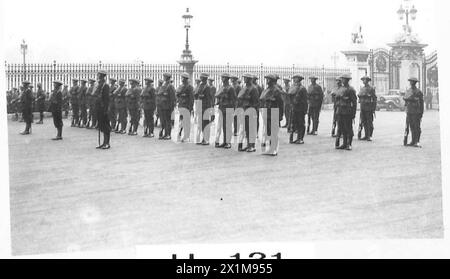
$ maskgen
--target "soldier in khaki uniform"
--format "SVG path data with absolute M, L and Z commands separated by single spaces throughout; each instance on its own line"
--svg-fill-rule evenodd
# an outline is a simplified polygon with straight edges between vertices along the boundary
M 206 73 L 201 73 L 200 76 L 201 83 L 200 83 L 198 88 L 194 95 L 194 98 L 199 106 L 195 108 L 197 109 L 196 113 L 199 117 L 198 122 L 199 126 L 196 132 L 196 144 L 201 145 L 205 145 L 203 146 L 209 145 L 210 134 L 210 130 L 209 126 L 210 125 L 213 114 L 212 112 L 209 118 L 205 120 L 205 115 L 209 109 L 211 112 L 214 104 L 213 100 L 215 92 L 211 92 L 211 88 L 207 82 L 209 75 Z M 201 134 L 203 134 L 203 138 L 201 142 L 200 140 Z M 201 101 L 201 106 L 199 105 Z
M 94 96 L 96 96 L 95 101 L 95 111 L 97 115 L 98 127 L 99 133 L 102 132 L 104 136 L 103 137 L 103 143 L 95 148 L 100 149 L 105 149 L 105 150 L 110 148 L 110 135 L 111 129 L 108 112 L 109 108 L 110 87 L 106 82 L 107 73 L 101 70 L 97 74 L 97 83 L 93 93 Z
M 227 73 L 221 74 L 222 82 L 222 86 L 216 95 L 217 103 L 219 107 L 219 113 L 217 129 L 215 148 L 223 148 L 227 149 L 231 148 L 231 134 L 232 130 L 227 128 L 231 128 L 231 124 L 233 120 L 233 115 L 228 115 L 227 108 L 235 109 L 236 96 L 235 89 L 229 82 L 231 76 Z M 224 136 L 223 137 L 223 143 L 219 144 L 220 135 Z M 230 123 L 227 125 L 228 121 Z
M 130 80 L 129 78 L 130 87 L 126 93 L 126 97 L 127 109 L 130 116 L 130 126 L 129 130 L 128 135 L 134 136 L 137 135 L 138 125 L 139 127 L 140 113 L 140 96 L 142 91 L 139 85 L 139 81 L 137 79 L 131 78 Z
M 69 93 L 70 102 L 72 110 L 72 118 L 71 127 L 75 127 L 78 124 L 79 120 L 79 92 L 78 79 L 72 79 L 72 84 L 74 85 L 70 88 Z
M 282 97 L 284 105 L 285 121 L 286 119 L 285 124 L 282 128 L 288 128 L 288 132 L 289 132 L 291 113 L 291 107 L 290 98 L 288 95 L 289 91 L 291 86 L 290 85 L 291 79 L 287 78 L 283 78 L 284 84 L 283 92 Z
M 115 128 L 115 133 L 125 134 L 126 132 L 128 113 L 127 115 L 126 98 L 126 94 L 128 90 L 126 86 L 125 85 L 125 80 L 123 79 L 119 79 L 119 87 L 114 91 L 115 99 L 114 97 L 117 115 L 115 116 L 117 120 L 117 124 Z M 119 124 L 120 126 L 120 131 L 119 128 Z
M 168 73 L 163 74 L 164 82 L 159 89 L 156 96 L 158 114 L 161 120 L 161 130 L 159 136 L 159 140 L 171 140 L 171 128 L 172 130 L 171 116 L 176 104 L 175 89 L 171 82 L 172 74 Z
M 26 135 L 31 134 L 31 125 L 33 117 L 33 100 L 34 100 L 33 96 L 32 91 L 30 88 L 30 82 L 28 81 L 23 81 L 23 89 L 22 93 L 20 97 L 20 101 L 23 119 L 26 125 L 24 131 L 19 134 L 23 135 Z
M 319 124 L 319 118 L 324 95 L 323 91 L 321 86 L 316 83 L 318 78 L 315 76 L 311 76 L 310 79 L 311 83 L 308 89 L 308 102 L 309 106 L 308 115 L 308 119 L 311 119 L 313 123 L 313 127 L 310 133 L 310 123 L 308 120 L 308 129 L 307 127 L 308 134 L 317 135 L 318 126 Z
M 238 76 L 234 75 L 231 75 L 231 85 L 233 86 L 237 96 L 241 90 L 241 86 L 240 85 Z M 235 114 L 234 118 L 233 127 L 233 135 L 236 136 L 237 136 L 238 128 L 237 117 Z M 237 105 L 237 100 L 236 98 L 235 105 L 235 109 Z
M 61 89 L 62 83 L 61 81 L 55 81 L 53 82 L 54 88 L 52 94 L 50 98 L 50 103 L 49 110 L 52 114 L 54 125 L 57 130 L 57 136 L 51 140 L 62 140 L 62 134 L 63 124 L 62 117 L 63 101 L 63 97 Z
M 238 113 L 243 115 L 243 117 L 239 117 L 239 130 L 238 147 L 238 151 L 243 152 L 245 151 L 250 152 L 256 152 L 255 146 L 257 129 L 256 125 L 256 119 L 258 116 L 259 98 L 259 94 L 257 89 L 252 82 L 253 76 L 247 73 L 243 75 L 245 85 L 240 91 L 237 98 L 237 103 Z M 247 147 L 243 149 L 243 140 L 245 136 L 247 143 Z M 250 113 L 254 110 L 254 114 Z
M 93 91 L 95 86 L 95 79 L 89 79 L 89 87 L 86 94 L 86 98 L 87 106 L 89 110 L 88 115 L 88 122 L 86 126 L 87 129 L 91 129 L 94 128 L 95 123 L 95 119 L 96 117 L 94 111 L 95 110 L 93 104 L 94 99 L 93 95 Z
M 180 140 L 183 131 L 184 129 L 184 135 L 180 142 L 188 141 L 190 136 L 190 117 L 193 109 L 194 101 L 194 90 L 193 86 L 189 82 L 189 73 L 182 73 L 181 76 L 182 82 L 176 91 L 176 98 L 177 104 L 179 109 L 183 108 L 189 111 L 189 119 L 185 122 L 189 124 L 185 127 L 183 124 L 184 117 L 181 113 L 180 116 L 180 127 L 178 132 L 178 136 L 177 140 Z M 196 90 L 198 91 L 200 83 L 197 84 Z
M 300 83 L 304 78 L 301 74 L 296 74 L 293 76 L 294 84 L 290 88 L 288 94 L 288 99 L 291 105 L 291 117 L 290 124 L 292 126 L 287 129 L 291 132 L 290 133 L 289 143 L 302 144 L 304 143 L 303 139 L 305 134 L 305 116 L 307 112 L 308 108 L 308 100 L 307 91 L 305 87 Z M 297 139 L 293 141 L 294 133 L 297 133 Z
M 144 110 L 144 133 L 143 137 L 147 137 L 154 138 L 154 114 L 156 107 L 156 93 L 155 89 L 153 85 L 153 79 L 148 77 L 149 78 L 145 78 L 145 87 L 143 88 L 141 97 L 143 110 Z
M 411 131 L 412 138 L 410 143 L 405 146 L 421 147 L 420 143 L 421 131 L 421 122 L 424 110 L 424 95 L 418 87 L 417 89 L 418 78 L 412 77 L 407 80 L 410 82 L 410 87 L 407 91 L 404 97 L 406 109 L 406 119 L 407 127 L 406 129 Z M 407 139 L 407 130 L 405 133 L 405 144 Z
M 336 98 L 336 94 L 342 85 L 342 82 L 340 78 L 339 77 L 335 79 L 336 81 L 336 86 L 333 90 L 331 94 L 331 96 L 333 104 L 333 114 L 331 137 L 336 137 L 337 118 L 336 109 L 337 109 Z
M 110 122 L 111 122 L 110 125 L 112 129 L 115 129 L 116 125 L 116 115 L 115 96 L 114 91 L 118 88 L 117 83 L 116 85 L 117 79 L 115 78 L 109 78 L 110 86 L 109 84 L 110 90 L 110 94 L 109 107 L 108 111 Z
M 46 95 L 43 89 L 42 88 L 42 84 L 38 82 L 37 86 L 36 105 L 38 111 L 40 115 L 40 120 L 35 124 L 43 124 L 43 120 L 45 108 L 45 105 Z
M 373 117 L 376 109 L 377 101 L 377 97 L 374 88 L 369 85 L 371 78 L 367 76 L 361 78 L 364 84 L 360 91 L 358 95 L 360 104 L 360 124 L 358 129 L 358 133 L 357 135 L 359 140 L 364 140 L 371 141 L 371 136 L 372 138 L 374 128 L 373 123 L 374 117 Z M 365 132 L 365 137 L 361 139 L 361 134 L 363 127 Z
M 81 78 L 80 83 L 81 83 L 79 91 L 79 97 L 80 115 L 80 119 L 78 125 L 79 128 L 83 128 L 86 127 L 87 121 L 87 91 L 88 89 L 86 85 L 87 81 Z
M 281 96 L 282 92 L 277 85 L 278 76 L 274 74 L 265 75 L 267 87 L 261 94 L 260 99 L 260 105 L 262 109 L 263 121 L 263 127 L 262 142 L 261 146 L 263 150 L 263 155 L 277 156 L 279 144 L 278 138 L 279 126 L 279 120 L 283 114 L 283 102 Z M 272 124 L 272 111 L 278 111 L 278 121 L 274 121 Z M 269 150 L 266 149 L 266 143 L 269 138 Z
M 340 77 L 341 81 L 342 79 L 343 86 L 339 88 L 336 94 L 337 113 L 338 119 L 338 133 L 335 144 L 335 149 L 341 149 L 352 150 L 353 130 L 353 121 L 355 117 L 356 113 L 357 105 L 357 98 L 355 89 L 351 86 L 349 84 L 351 77 L 347 74 Z M 339 146 L 339 142 L 342 135 L 343 139 L 343 144 Z

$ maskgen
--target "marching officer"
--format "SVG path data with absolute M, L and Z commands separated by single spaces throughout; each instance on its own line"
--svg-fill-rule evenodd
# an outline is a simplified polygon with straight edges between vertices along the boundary
M 169 73 L 163 73 L 164 83 L 160 87 L 158 91 L 156 96 L 157 104 L 157 111 L 159 116 L 161 120 L 161 130 L 159 134 L 159 140 L 171 140 L 171 128 L 172 130 L 171 116 L 176 103 L 175 89 L 171 82 L 172 75 Z
M 231 83 L 234 88 L 236 95 L 241 91 L 241 87 L 239 83 L 239 79 L 238 76 L 234 75 L 231 75 Z M 238 115 L 234 115 L 233 131 L 233 135 L 236 136 L 237 136 L 238 129 L 237 116 Z M 237 104 L 237 99 L 235 102 L 235 109 Z
M 45 108 L 45 105 L 46 95 L 43 89 L 42 88 L 42 84 L 38 82 L 37 87 L 36 103 L 37 111 L 38 111 L 40 115 L 40 120 L 35 124 L 43 124 L 43 120 Z
M 290 125 L 292 126 L 287 129 L 291 132 L 290 133 L 289 143 L 304 144 L 305 126 L 305 116 L 308 110 L 308 93 L 305 87 L 301 83 L 304 78 L 301 74 L 297 74 L 293 76 L 294 84 L 290 88 L 287 98 L 291 104 L 290 121 Z M 293 141 L 294 133 L 297 133 L 297 139 Z
M 22 113 L 22 117 L 26 125 L 24 131 L 19 134 L 23 135 L 26 135 L 31 134 L 31 125 L 33 118 L 33 96 L 32 91 L 30 88 L 30 82 L 28 81 L 24 81 L 22 82 L 23 86 L 23 91 L 20 97 L 20 101 Z
M 279 120 L 283 114 L 283 102 L 281 96 L 282 92 L 277 85 L 277 81 L 278 79 L 277 75 L 270 74 L 265 76 L 267 87 L 261 94 L 260 99 L 260 103 L 262 110 L 263 120 L 263 128 L 262 143 L 263 155 L 277 156 L 278 148 L 278 141 L 279 121 L 273 122 L 277 124 L 272 125 L 272 109 L 278 110 L 278 114 Z M 266 151 L 266 141 L 269 136 L 270 140 L 270 149 Z
M 357 98 L 355 89 L 348 84 L 352 77 L 346 74 L 340 77 L 343 85 L 337 90 L 336 95 L 337 112 L 338 122 L 338 134 L 336 139 L 335 148 L 340 149 L 352 150 L 353 130 L 352 124 L 356 114 L 357 104 Z M 340 147 L 339 145 L 341 135 L 343 138 L 343 143 Z
M 182 140 L 181 138 L 181 142 L 185 142 L 185 141 L 189 140 L 190 134 L 190 116 L 192 112 L 193 108 L 194 100 L 194 90 L 193 86 L 189 82 L 189 73 L 182 73 L 181 76 L 182 81 L 176 91 L 176 100 L 178 105 L 178 109 L 183 108 L 189 110 L 189 120 L 188 118 L 189 123 L 185 128 L 183 124 L 183 119 L 184 119 L 182 114 L 180 114 L 180 127 L 178 133 L 178 141 L 181 137 L 182 132 L 184 129 L 184 135 Z M 197 79 L 196 82 L 196 90 L 198 91 L 200 83 L 200 79 L 197 85 Z
M 145 81 L 145 86 L 142 92 L 141 96 L 142 104 L 144 112 L 144 133 L 143 137 L 147 137 L 154 138 L 154 114 L 156 107 L 156 93 L 155 89 L 153 85 L 154 80 L 148 77 L 144 79 Z
M 424 110 L 424 98 L 423 94 L 419 88 L 417 88 L 418 78 L 412 77 L 407 80 L 410 82 L 410 87 L 407 91 L 404 98 L 405 102 L 406 110 L 407 117 L 406 118 L 407 127 L 406 128 L 407 130 L 405 134 L 405 144 L 407 140 L 407 131 L 410 130 L 412 135 L 412 139 L 410 143 L 405 145 L 416 147 L 421 147 L 420 143 L 421 129 L 421 122 Z
M 107 74 L 105 71 L 99 71 L 97 74 L 97 83 L 93 94 L 95 102 L 95 111 L 97 115 L 96 118 L 98 122 L 98 127 L 99 133 L 102 132 L 104 136 L 102 144 L 96 147 L 98 149 L 110 149 L 110 133 L 111 129 L 110 124 L 108 112 L 109 107 L 110 87 L 106 82 L 106 78 Z
M 63 101 L 63 97 L 61 89 L 63 83 L 60 81 L 55 81 L 53 82 L 54 88 L 52 94 L 50 98 L 50 103 L 49 110 L 52 114 L 54 125 L 57 130 L 57 135 L 54 139 L 53 137 L 52 140 L 63 140 L 62 135 L 63 123 L 62 119 Z
M 79 120 L 79 92 L 78 79 L 73 78 L 75 79 L 72 79 L 73 86 L 70 88 L 69 93 L 70 102 L 72 109 L 72 118 L 71 127 L 74 127 L 78 124 Z
M 284 85 L 282 97 L 284 105 L 284 109 L 285 117 L 286 121 L 284 126 L 281 128 L 290 128 L 290 124 L 291 118 L 290 120 L 291 114 L 291 98 L 289 97 L 290 85 L 291 79 L 290 79 L 286 77 L 286 78 L 283 79 L 284 83 Z
M 87 98 L 86 96 L 87 105 L 89 109 L 88 120 L 88 124 L 87 122 L 86 128 L 90 129 L 94 128 L 96 120 L 95 121 L 96 117 L 94 110 L 95 110 L 93 104 L 94 100 L 93 93 L 95 85 L 95 79 L 89 79 L 89 87 L 86 94 Z
M 333 114 L 331 137 L 336 137 L 337 116 L 336 110 L 337 112 L 336 94 L 342 85 L 342 82 L 340 78 L 338 78 L 340 77 L 336 78 L 336 86 L 333 90 L 331 94 L 333 105 Z
M 128 90 L 126 86 L 125 85 L 125 80 L 123 79 L 119 79 L 119 87 L 114 91 L 115 99 L 114 97 L 115 102 L 115 106 L 117 114 L 115 117 L 117 120 L 117 126 L 115 127 L 115 131 L 116 133 L 125 134 L 126 132 L 128 114 L 127 113 L 126 98 L 126 94 Z M 119 124 L 120 126 L 120 131 L 119 128 Z
M 250 109 L 254 109 L 255 113 L 246 115 L 244 114 L 244 118 L 239 119 L 244 121 L 239 123 L 239 132 L 238 147 L 238 151 L 245 152 L 243 151 L 252 152 L 256 152 L 255 146 L 257 127 L 253 125 L 256 124 L 256 119 L 258 116 L 259 99 L 259 95 L 258 91 L 256 87 L 253 83 L 253 76 L 247 73 L 243 75 L 245 85 L 240 91 L 237 98 L 237 107 L 243 110 L 237 110 L 241 113 L 243 113 Z M 247 143 L 247 147 L 243 149 L 243 139 L 245 135 Z M 249 124 L 252 123 L 252 126 Z
M 316 83 L 318 78 L 315 76 L 311 76 L 310 79 L 311 83 L 308 89 L 308 99 L 309 103 L 308 120 L 311 119 L 313 123 L 313 128 L 310 134 L 310 121 L 308 121 L 308 134 L 317 135 L 317 131 L 319 123 L 319 118 L 324 95 L 323 91 L 321 86 Z
M 87 81 L 85 79 L 81 79 L 80 82 L 81 84 L 79 90 L 79 100 L 80 114 L 80 118 L 78 124 L 78 128 L 82 128 L 86 127 L 87 121 L 87 91 L 88 89 L 86 85 Z
M 365 76 L 360 79 L 363 81 L 364 85 L 361 89 L 358 95 L 360 104 L 360 124 L 358 129 L 358 133 L 357 135 L 359 140 L 364 140 L 371 141 L 372 134 L 374 129 L 373 122 L 373 117 L 376 109 L 377 101 L 377 97 L 374 88 L 369 85 L 371 78 L 367 76 Z M 365 137 L 361 139 L 361 134 L 363 127 L 365 132 Z
M 110 92 L 109 111 L 109 117 L 111 124 L 111 129 L 114 129 L 116 126 L 116 113 L 115 100 L 115 96 L 114 91 L 119 87 L 116 85 L 117 79 L 113 78 L 109 78 L 110 86 Z
M 201 107 L 196 106 L 197 113 L 195 114 L 199 114 L 200 119 L 199 120 L 199 126 L 197 130 L 196 137 L 197 144 L 206 146 L 209 145 L 210 134 L 210 130 L 209 126 L 210 125 L 213 114 L 212 112 L 209 119 L 204 120 L 205 113 L 208 109 L 212 109 L 214 104 L 213 100 L 215 92 L 211 92 L 212 88 L 207 83 L 209 75 L 206 73 L 201 73 L 200 78 L 201 82 L 197 90 L 194 95 L 194 99 L 199 102 L 201 101 Z M 202 141 L 200 141 L 200 134 L 204 135 Z M 209 84 L 212 84 L 211 80 Z
M 234 87 L 229 83 L 230 75 L 226 73 L 221 75 L 222 82 L 222 86 L 216 95 L 217 103 L 219 107 L 218 123 L 217 127 L 216 140 L 215 147 L 228 149 L 231 148 L 231 130 L 232 129 L 228 130 L 228 126 L 230 129 L 232 125 L 227 126 L 227 122 L 232 122 L 233 116 L 228 114 L 226 109 L 229 108 L 235 109 L 235 105 L 236 95 Z M 219 140 L 221 132 L 223 137 L 223 143 L 219 145 Z
M 126 101 L 128 112 L 130 116 L 130 126 L 128 134 L 132 136 L 137 135 L 138 125 L 139 127 L 140 113 L 140 106 L 139 106 L 141 91 L 142 91 L 139 85 L 139 81 L 137 79 L 131 78 L 129 79 L 130 87 L 126 93 Z

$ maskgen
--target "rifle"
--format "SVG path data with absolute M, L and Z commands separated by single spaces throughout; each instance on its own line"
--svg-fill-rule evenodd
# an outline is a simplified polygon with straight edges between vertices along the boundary
M 307 134 L 310 134 L 311 116 L 310 110 L 310 106 L 308 109 L 308 119 L 307 130 Z
M 358 133 L 357 136 L 360 141 L 362 134 L 361 136 L 363 127 L 362 123 L 361 118 L 360 116 L 359 121 Z
M 407 116 L 406 119 L 406 126 L 405 130 L 404 135 L 403 145 L 406 146 L 407 144 L 408 137 L 409 133 L 409 123 L 408 119 L 409 120 Z

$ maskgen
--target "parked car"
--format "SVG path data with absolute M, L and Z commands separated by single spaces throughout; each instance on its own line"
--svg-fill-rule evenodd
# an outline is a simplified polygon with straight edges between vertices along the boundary
M 403 98 L 405 94 L 405 92 L 404 91 L 396 90 L 388 90 L 390 91 L 386 94 L 382 94 L 378 96 L 377 105 L 377 110 L 384 109 L 388 111 L 399 110 L 404 111 L 405 109 L 405 103 Z

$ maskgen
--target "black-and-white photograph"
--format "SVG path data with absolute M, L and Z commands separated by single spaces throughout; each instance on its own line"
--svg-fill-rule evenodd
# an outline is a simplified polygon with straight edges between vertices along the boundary
M 4 71 L 3 103 L 7 137 L 9 193 L 10 247 L 12 256 L 19 256 L 129 249 L 141 245 L 156 245 L 358 240 L 444 239 L 439 88 L 439 63 L 436 1 L 415 0 L 215 1 L 191 0 L 155 1 L 109 1 L 3 0 L 2 8 Z

